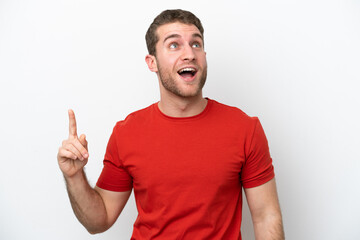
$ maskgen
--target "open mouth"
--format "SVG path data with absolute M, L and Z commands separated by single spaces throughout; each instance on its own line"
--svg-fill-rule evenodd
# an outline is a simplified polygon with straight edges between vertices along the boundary
M 178 72 L 179 75 L 183 78 L 188 79 L 192 79 L 196 74 L 197 70 L 195 68 L 189 67 L 185 67 L 187 68 L 180 69 Z

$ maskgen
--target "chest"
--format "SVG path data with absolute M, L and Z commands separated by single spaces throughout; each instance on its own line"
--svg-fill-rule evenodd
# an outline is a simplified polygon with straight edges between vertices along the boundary
M 126 147 L 126 151 L 120 152 L 124 166 L 133 178 L 134 190 L 137 191 L 152 189 L 157 192 L 173 189 L 181 190 L 195 188 L 192 190 L 197 191 L 203 187 L 210 185 L 216 189 L 223 188 L 229 188 L 239 185 L 239 176 L 244 160 L 243 146 L 241 136 L 235 129 L 219 129 L 214 126 L 198 125 L 200 126 L 189 126 L 184 124 L 164 128 L 160 125 L 153 125 L 138 132 L 131 136 Z

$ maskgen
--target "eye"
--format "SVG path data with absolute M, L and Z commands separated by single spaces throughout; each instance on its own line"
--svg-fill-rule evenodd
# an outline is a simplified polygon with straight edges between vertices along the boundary
M 170 49 L 174 49 L 178 48 L 178 44 L 176 43 L 171 43 L 169 46 Z
M 193 43 L 192 46 L 194 48 L 201 48 L 201 45 L 198 43 Z

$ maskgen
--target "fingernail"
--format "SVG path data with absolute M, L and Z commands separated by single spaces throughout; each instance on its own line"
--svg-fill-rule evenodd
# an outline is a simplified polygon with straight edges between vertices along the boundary
M 84 155 L 85 158 L 88 158 L 89 155 L 86 153 Z

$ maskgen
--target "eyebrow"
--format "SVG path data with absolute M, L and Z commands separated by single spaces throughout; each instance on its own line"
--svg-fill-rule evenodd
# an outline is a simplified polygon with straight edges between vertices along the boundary
M 164 42 L 171 38 L 180 38 L 182 37 L 178 34 L 172 34 L 168 36 L 164 39 L 163 43 Z M 193 38 L 198 38 L 203 39 L 201 34 L 197 33 L 195 33 L 193 34 L 192 35 Z

